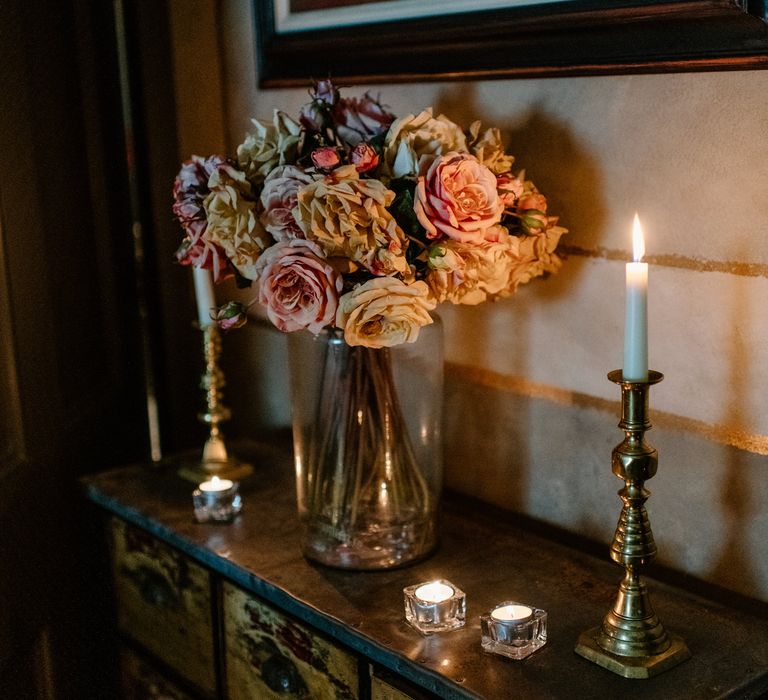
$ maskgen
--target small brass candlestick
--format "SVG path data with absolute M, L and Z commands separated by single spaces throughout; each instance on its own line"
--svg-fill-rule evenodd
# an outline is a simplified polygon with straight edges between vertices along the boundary
M 221 340 L 219 328 L 214 323 L 202 327 L 204 353 L 206 365 L 200 386 L 205 392 L 207 411 L 198 415 L 200 421 L 210 426 L 210 432 L 203 449 L 202 457 L 199 462 L 184 464 L 179 471 L 180 476 L 195 483 L 200 483 L 214 476 L 238 481 L 254 472 L 250 464 L 244 463 L 228 453 L 219 425 L 229 419 L 231 415 L 230 411 L 222 402 L 223 389 L 225 385 L 224 374 L 218 365 L 221 352 Z
M 619 675 L 629 678 L 650 678 L 689 658 L 691 654 L 681 638 L 666 631 L 652 608 L 647 589 L 639 571 L 656 557 L 657 550 L 644 504 L 650 494 L 644 487 L 644 482 L 657 474 L 658 451 L 645 441 L 644 434 L 651 426 L 648 416 L 648 388 L 664 379 L 661 373 L 650 370 L 647 381 L 624 381 L 622 370 L 614 370 L 607 375 L 610 380 L 622 387 L 622 415 L 619 427 L 625 431 L 625 439 L 612 451 L 612 471 L 626 485 L 618 492 L 624 504 L 610 550 L 610 557 L 626 570 L 613 606 L 604 619 L 601 626 L 588 630 L 580 636 L 575 649 L 576 653 Z

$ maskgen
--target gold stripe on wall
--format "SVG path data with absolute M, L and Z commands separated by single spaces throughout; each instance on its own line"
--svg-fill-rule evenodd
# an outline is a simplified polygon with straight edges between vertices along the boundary
M 673 254 L 648 254 L 642 259 L 652 265 L 684 269 L 705 272 L 719 272 L 736 275 L 754 277 L 768 277 L 768 265 L 756 263 L 747 263 L 732 261 L 719 261 Z M 567 255 L 622 261 L 631 261 L 631 254 L 627 251 L 605 248 L 599 246 L 595 248 L 584 248 L 572 245 L 561 245 L 558 249 Z
M 543 399 L 563 405 L 600 410 L 616 416 L 620 411 L 620 402 L 601 398 L 582 393 L 538 383 L 519 377 L 512 376 L 477 367 L 448 362 L 446 366 L 447 373 L 461 380 L 531 398 Z M 740 429 L 722 425 L 712 424 L 662 411 L 653 410 L 653 421 L 657 426 L 688 432 L 718 443 L 762 455 L 768 455 L 768 436 L 749 433 Z

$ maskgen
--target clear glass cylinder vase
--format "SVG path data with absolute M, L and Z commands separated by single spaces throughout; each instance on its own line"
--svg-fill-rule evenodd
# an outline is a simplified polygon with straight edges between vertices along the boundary
M 293 429 L 298 508 L 303 528 L 303 550 L 306 557 L 332 567 L 363 570 L 392 568 L 426 557 L 436 545 L 439 498 L 442 486 L 441 422 L 443 387 L 443 339 L 441 322 L 435 315 L 433 323 L 422 328 L 416 342 L 378 349 L 347 345 L 338 330 L 326 329 L 316 337 L 305 331 L 289 335 Z

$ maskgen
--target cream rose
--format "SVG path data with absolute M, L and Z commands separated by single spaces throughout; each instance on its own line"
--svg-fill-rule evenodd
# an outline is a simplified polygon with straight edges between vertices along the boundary
M 407 272 L 408 268 L 405 253 L 407 239 L 386 207 L 394 200 L 395 194 L 379 181 L 371 179 L 361 179 L 354 165 L 348 165 L 335 170 L 325 177 L 303 187 L 298 191 L 296 208 L 293 213 L 306 239 L 316 241 L 328 257 L 343 256 L 366 268 L 375 275 L 388 275 Z
M 269 236 L 262 227 L 256 215 L 256 201 L 253 195 L 252 189 L 243 172 L 228 164 L 223 164 L 213 171 L 208 183 L 210 192 L 203 203 L 207 220 L 207 228 L 204 235 L 207 240 L 220 246 L 240 274 L 249 279 L 254 279 L 256 261 L 264 249 L 272 243 Z
M 432 294 L 437 302 L 449 301 L 454 304 L 475 305 L 497 296 L 504 295 L 507 289 L 512 271 L 517 261 L 517 239 L 509 238 L 501 242 L 464 243 L 453 240 L 447 240 L 431 245 L 428 254 L 428 264 L 429 270 L 426 279 Z
M 504 206 L 498 194 L 496 176 L 473 156 L 469 154 L 452 152 L 436 158 L 424 176 L 419 177 L 415 193 L 414 210 L 419 221 L 426 228 L 428 238 L 438 238 L 444 235 L 459 241 L 478 243 L 488 239 L 487 230 L 493 238 L 497 232 L 494 227 L 500 222 Z
M 360 345 L 374 348 L 389 347 L 416 340 L 421 327 L 433 323 L 429 313 L 436 305 L 425 282 L 419 281 L 407 284 L 396 278 L 384 277 L 369 280 L 341 297 L 336 315 L 336 325 L 343 330 L 346 343 L 355 346 Z
M 287 332 L 306 329 L 316 334 L 326 326 L 333 324 L 343 283 L 341 276 L 327 261 L 319 246 L 309 241 L 296 239 L 277 243 L 269 248 L 259 259 L 257 265 L 258 300 L 266 308 L 268 317 L 279 330 Z
M 481 122 L 475 120 L 469 129 L 470 137 L 469 151 L 477 157 L 478 161 L 487 167 L 496 175 L 500 175 L 509 173 L 514 162 L 514 157 L 505 154 L 499 128 L 489 128 L 481 136 L 480 131 Z
M 383 172 L 391 178 L 422 174 L 436 156 L 453 151 L 466 151 L 466 138 L 460 127 L 443 115 L 433 117 L 431 107 L 416 115 L 411 115 L 395 120 L 390 127 L 385 138 L 383 156 Z
M 541 234 L 517 237 L 511 238 L 517 243 L 517 257 L 510 275 L 509 287 L 512 292 L 520 285 L 528 282 L 533 278 L 541 276 L 546 273 L 556 273 L 562 265 L 562 260 L 555 252 L 562 234 L 568 233 L 566 229 L 555 225 L 557 219 L 552 217 L 548 228 Z
M 237 147 L 237 153 L 238 163 L 245 173 L 249 181 L 255 185 L 259 185 L 276 166 L 295 162 L 298 154 L 298 146 L 300 135 L 300 126 L 284 113 L 275 109 L 272 124 L 253 119 L 254 132 L 247 134 L 244 142 Z

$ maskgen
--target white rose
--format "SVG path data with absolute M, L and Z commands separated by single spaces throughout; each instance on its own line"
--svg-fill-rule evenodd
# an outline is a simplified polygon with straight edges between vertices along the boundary
M 432 117 L 432 109 L 428 108 L 416 116 L 410 115 L 396 120 L 392 123 L 385 139 L 383 157 L 383 169 L 385 174 L 392 178 L 421 174 L 429 165 L 436 156 L 453 151 L 467 151 L 466 138 L 460 127 L 443 115 Z
M 272 124 L 253 119 L 254 133 L 247 134 L 244 142 L 238 146 L 237 151 L 238 162 L 250 182 L 255 185 L 259 185 L 276 166 L 293 163 L 296 159 L 300 134 L 300 126 L 284 113 L 275 109 Z

